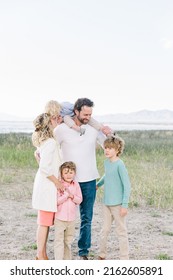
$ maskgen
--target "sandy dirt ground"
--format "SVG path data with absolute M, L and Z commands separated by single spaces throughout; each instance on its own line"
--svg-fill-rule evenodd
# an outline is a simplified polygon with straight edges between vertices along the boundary
M 129 212 L 127 222 L 130 247 L 130 259 L 135 260 L 152 260 L 157 259 L 158 256 L 167 254 L 173 260 L 173 236 L 168 233 L 173 233 L 173 211 L 160 210 L 149 208 L 137 208 L 129 209 Z M 30 199 L 19 200 L 9 199 L 0 199 L 0 239 L 1 249 L 0 260 L 31 260 L 35 259 L 36 253 L 36 217 L 36 211 L 32 209 Z M 90 250 L 89 259 L 96 260 L 98 256 L 99 243 L 99 239 L 102 222 L 102 203 L 97 201 L 95 204 L 92 231 L 92 245 Z M 108 248 L 107 259 L 118 259 L 118 242 L 115 233 L 115 225 L 113 224 L 108 240 Z M 73 259 L 78 259 L 78 250 L 77 245 L 80 223 L 79 216 L 76 223 L 76 233 L 72 247 Z M 51 226 L 48 243 L 48 253 L 49 259 L 53 260 L 54 258 L 53 250 L 54 228 Z

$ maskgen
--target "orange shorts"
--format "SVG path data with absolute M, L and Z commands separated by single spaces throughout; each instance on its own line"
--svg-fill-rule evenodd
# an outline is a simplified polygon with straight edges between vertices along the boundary
M 38 210 L 37 223 L 38 225 L 47 226 L 52 226 L 54 223 L 54 218 L 55 214 L 54 212 L 50 212 L 41 210 Z

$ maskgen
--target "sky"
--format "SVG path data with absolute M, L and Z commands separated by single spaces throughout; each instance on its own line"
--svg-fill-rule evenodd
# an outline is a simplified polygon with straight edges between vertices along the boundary
M 76 98 L 87 97 L 94 101 L 95 106 L 93 111 L 95 115 L 126 113 L 142 110 L 159 110 L 166 109 L 173 110 L 173 0 L 167 0 L 62 0 L 0 0 L 0 113 L 5 113 L 23 117 L 34 117 L 43 112 L 46 102 L 51 100 L 75 102 Z

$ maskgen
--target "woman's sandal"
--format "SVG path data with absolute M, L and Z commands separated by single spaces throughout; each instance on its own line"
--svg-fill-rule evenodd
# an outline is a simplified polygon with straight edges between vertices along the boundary
M 35 260 L 39 260 L 40 259 L 36 256 Z M 44 260 L 49 260 L 47 256 L 46 257 Z

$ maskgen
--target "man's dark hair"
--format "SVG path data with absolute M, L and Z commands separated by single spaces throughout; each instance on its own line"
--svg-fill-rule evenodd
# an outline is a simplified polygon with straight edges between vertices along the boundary
M 81 98 L 77 99 L 77 100 L 74 105 L 74 111 L 77 110 L 80 112 L 82 107 L 85 106 L 89 107 L 93 107 L 94 106 L 94 102 L 87 98 Z

